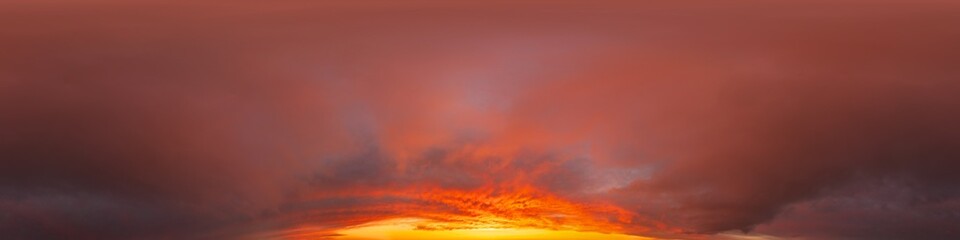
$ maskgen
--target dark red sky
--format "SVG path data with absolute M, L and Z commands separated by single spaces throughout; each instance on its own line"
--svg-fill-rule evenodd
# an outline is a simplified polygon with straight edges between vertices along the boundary
M 393 219 L 428 219 L 420 230 L 439 231 L 485 227 L 569 230 L 679 239 L 793 238 L 804 239 L 960 239 L 960 36 L 960 4 L 949 1 L 555 1 L 450 2 L 216 1 L 101 1 L 16 0 L 0 2 L 0 236 L 6 239 L 219 239 L 296 238 L 308 228 L 315 237 L 337 239 L 345 227 Z

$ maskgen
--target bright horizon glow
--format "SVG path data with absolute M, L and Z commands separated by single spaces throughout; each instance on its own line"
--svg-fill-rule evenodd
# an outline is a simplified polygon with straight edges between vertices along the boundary
M 430 220 L 414 218 L 400 218 L 368 223 L 344 229 L 336 232 L 339 236 L 332 238 L 340 240 L 435 240 L 458 239 L 497 239 L 516 240 L 555 239 L 559 240 L 568 239 L 593 239 L 616 240 L 643 240 L 651 238 L 621 234 L 576 231 L 526 228 L 488 228 L 441 230 L 428 230 L 418 229 L 416 225 L 430 222 Z

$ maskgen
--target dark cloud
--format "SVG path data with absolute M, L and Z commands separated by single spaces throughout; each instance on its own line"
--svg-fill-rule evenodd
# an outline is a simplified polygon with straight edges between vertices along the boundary
M 884 177 L 886 178 L 858 179 L 841 187 L 834 187 L 823 192 L 821 197 L 786 207 L 779 218 L 758 229 L 784 236 L 804 236 L 821 239 L 902 239 L 907 238 L 930 239 L 949 239 L 957 237 L 957 221 L 959 217 L 956 204 L 958 195 L 957 187 L 930 186 L 918 183 L 915 179 L 905 179 L 901 177 Z

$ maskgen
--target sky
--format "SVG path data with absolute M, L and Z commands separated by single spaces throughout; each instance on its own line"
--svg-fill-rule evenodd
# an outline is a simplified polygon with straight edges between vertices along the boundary
M 960 3 L 934 0 L 834 1 L 233 1 L 0 0 L 0 235 L 5 239 L 277 239 L 381 240 L 432 239 L 704 239 L 960 239 L 960 66 Z

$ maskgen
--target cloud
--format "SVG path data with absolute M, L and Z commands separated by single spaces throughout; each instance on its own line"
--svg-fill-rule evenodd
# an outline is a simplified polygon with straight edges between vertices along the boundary
M 948 24 L 957 17 L 949 3 L 738 3 L 690 5 L 678 3 L 555 3 L 547 4 L 416 3 L 400 4 L 294 3 L 182 4 L 101 2 L 73 3 L 47 1 L 3 4 L 0 39 L 0 129 L 0 234 L 22 239 L 71 237 L 105 239 L 281 237 L 310 236 L 336 238 L 343 227 L 394 219 L 430 219 L 421 229 L 452 229 L 512 226 L 623 233 L 669 238 L 805 237 L 818 239 L 957 238 L 957 197 L 960 102 L 960 72 L 953 66 L 960 54 L 948 46 L 960 39 L 960 32 Z

